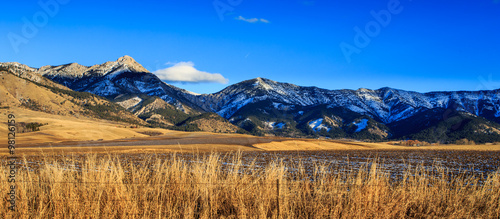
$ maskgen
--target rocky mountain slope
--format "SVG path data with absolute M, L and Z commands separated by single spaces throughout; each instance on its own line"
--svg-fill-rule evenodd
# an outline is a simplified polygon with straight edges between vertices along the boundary
M 195 124 L 195 123 L 187 125 L 186 120 L 199 115 L 204 111 L 192 109 L 189 101 L 183 99 L 179 94 L 187 91 L 164 83 L 153 74 L 149 72 L 129 56 L 123 56 L 116 61 L 88 67 L 74 63 L 57 66 L 44 66 L 40 68 L 34 68 L 18 63 L 0 63 L 0 70 L 6 71 L 9 75 L 7 83 L 15 78 L 21 79 L 34 86 L 19 86 L 14 83 L 10 85 L 17 87 L 24 93 L 40 94 L 40 88 L 45 88 L 52 91 L 42 97 L 36 95 L 29 99 L 29 109 L 65 115 L 82 112 L 82 109 L 70 110 L 64 107 L 60 109 L 52 104 L 61 95 L 77 96 L 78 98 L 70 97 L 72 102 L 79 101 L 78 105 L 84 106 L 98 112 L 101 117 L 114 120 L 126 119 L 134 123 L 147 124 L 159 127 L 190 131 L 208 131 L 219 130 L 212 127 Z M 224 118 L 208 117 L 202 119 L 210 123 L 215 123 Z M 1 108 L 11 106 L 17 101 L 12 100 L 8 103 L 0 104 Z M 119 116 L 112 113 L 117 109 L 128 114 Z M 227 128 L 228 132 L 234 132 L 233 128 Z M 226 120 L 226 125 L 233 126 Z M 14 96 L 19 96 L 20 92 L 17 92 Z M 88 99 L 93 97 L 95 100 Z
M 94 118 L 118 121 L 135 124 L 146 124 L 146 123 L 118 105 L 107 100 L 99 96 L 84 92 L 73 91 L 58 84 L 48 81 L 44 81 L 43 78 L 39 78 L 31 72 L 24 71 L 22 77 L 10 70 L 4 71 L 0 71 L 0 91 L 2 95 L 0 99 L 0 107 L 5 108 L 12 108 L 21 107 L 36 111 L 40 111 L 57 115 L 71 116 L 79 118 L 83 117 L 90 118 Z M 43 82 L 41 84 L 35 81 Z M 49 86 L 52 84 L 56 86 Z
M 420 93 L 389 88 L 348 90 L 330 90 L 313 87 L 304 87 L 286 83 L 282 83 L 263 78 L 252 79 L 229 86 L 218 93 L 198 95 L 165 83 L 130 57 L 125 55 L 116 61 L 88 67 L 74 63 L 60 66 L 46 66 L 36 69 L 16 63 L 0 63 L 0 67 L 13 66 L 21 72 L 30 70 L 36 77 L 36 81 L 46 78 L 77 91 L 89 92 L 110 99 L 149 123 L 164 126 L 177 126 L 188 118 L 208 112 L 213 112 L 228 120 L 233 124 L 257 135 L 278 135 L 300 137 L 324 136 L 337 138 L 346 137 L 361 139 L 384 139 L 416 137 L 421 132 L 451 119 L 455 115 L 461 115 L 464 124 L 473 120 L 477 129 L 486 126 L 495 129 L 500 121 L 500 89 L 488 91 L 469 91 Z M 450 138 L 442 138 L 447 141 L 461 136 Z
M 225 118 L 255 134 L 284 134 L 290 136 L 312 136 L 347 137 L 367 139 L 405 138 L 451 118 L 452 112 L 493 121 L 488 127 L 495 126 L 500 120 L 500 90 L 482 91 L 437 92 L 421 93 L 388 88 L 383 88 L 376 90 L 363 89 L 353 90 L 330 90 L 313 87 L 303 87 L 291 84 L 278 82 L 262 78 L 257 78 L 232 85 L 221 91 L 213 94 L 197 95 L 186 95 L 187 99 L 196 104 L 206 111 L 216 112 Z
M 500 89 L 491 91 L 476 91 L 442 92 L 421 93 L 388 88 L 383 88 L 376 90 L 363 89 L 353 90 L 328 90 L 315 87 L 303 87 L 291 84 L 276 82 L 268 79 L 258 78 L 232 85 L 217 93 L 213 94 L 187 97 L 206 111 L 216 112 L 226 118 L 231 118 L 245 105 L 267 100 L 276 110 L 285 110 L 300 107 L 325 105 L 329 108 L 340 107 L 371 117 L 383 123 L 388 124 L 408 118 L 420 112 L 438 108 L 445 109 L 452 107 L 459 111 L 467 112 L 497 121 L 500 116 Z
M 98 65 L 88 67 L 75 63 L 57 66 L 45 66 L 38 68 L 32 68 L 22 64 L 16 63 L 0 63 L 0 67 L 20 69 L 20 72 L 30 72 L 37 78 L 46 78 L 76 91 L 92 93 L 113 100 L 118 96 L 123 95 L 129 95 L 144 94 L 148 96 L 157 96 L 181 110 L 187 113 L 191 112 L 194 107 L 196 112 L 199 108 L 179 94 L 189 92 L 163 82 L 157 77 L 151 73 L 129 56 L 124 56 L 113 62 L 108 62 Z

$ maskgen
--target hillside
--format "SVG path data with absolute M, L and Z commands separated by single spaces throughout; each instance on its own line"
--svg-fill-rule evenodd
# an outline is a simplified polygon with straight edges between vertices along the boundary
M 435 142 L 439 141 L 447 143 L 468 144 L 494 142 L 500 142 L 500 124 L 486 120 L 487 119 L 463 112 L 458 112 L 444 120 L 440 120 L 428 127 L 415 133 L 409 135 L 404 137 L 411 139 L 417 139 L 429 142 Z
M 0 100 L 0 106 L 7 108 L 16 108 L 20 107 L 35 111 L 39 111 L 56 115 L 70 116 L 78 118 L 83 117 L 104 119 L 136 124 L 146 124 L 129 112 L 117 105 L 101 97 L 92 94 L 80 92 L 76 92 L 69 89 L 62 89 L 57 87 L 53 87 L 37 83 L 17 76 L 8 71 L 0 71 L 0 92 L 5 95 Z
M 438 92 L 422 93 L 386 88 L 375 90 L 364 89 L 352 90 L 328 90 L 315 87 L 303 87 L 291 84 L 277 82 L 262 78 L 257 78 L 232 85 L 217 93 L 189 97 L 191 101 L 200 105 L 204 110 L 215 112 L 250 132 L 256 134 L 263 134 L 268 133 L 287 136 L 320 136 L 336 138 L 346 138 L 381 140 L 388 139 L 401 139 L 411 136 L 421 138 L 421 135 L 412 135 L 430 127 L 437 122 L 445 120 L 450 116 L 450 112 L 463 112 L 485 119 L 477 122 L 482 123 L 489 121 L 495 123 L 499 122 L 500 112 L 500 90 L 482 91 Z M 435 142 L 449 142 L 448 138 L 439 139 Z M 486 124 L 477 127 L 477 133 L 481 132 L 480 127 L 492 126 Z M 279 128 L 273 125 L 279 123 Z
M 213 113 L 206 113 L 196 116 L 192 117 L 178 124 L 181 130 L 185 129 L 186 130 L 197 130 L 218 133 L 232 133 L 243 132 L 242 129 L 234 125 L 228 121 L 217 114 Z
M 132 107 L 127 109 L 140 118 L 153 125 L 157 126 L 170 128 L 174 127 L 179 123 L 189 118 L 190 116 L 197 115 L 197 113 L 186 113 L 178 109 L 174 106 L 166 102 L 160 98 L 155 96 L 151 97 L 143 94 L 142 98 L 137 97 L 131 98 L 124 98 L 126 102 L 131 102 L 129 101 L 134 100 L 138 103 Z M 117 102 L 123 106 L 124 102 Z

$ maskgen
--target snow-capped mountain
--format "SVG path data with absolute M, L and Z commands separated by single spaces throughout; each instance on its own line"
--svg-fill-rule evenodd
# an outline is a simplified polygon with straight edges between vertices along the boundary
M 191 103 L 180 94 L 189 92 L 171 85 L 165 83 L 138 63 L 130 56 L 124 56 L 115 61 L 92 66 L 85 66 L 75 63 L 56 66 L 44 66 L 40 68 L 33 68 L 17 63 L 1 63 L 0 66 L 13 67 L 26 71 L 30 71 L 36 73 L 31 75 L 39 75 L 77 91 L 92 93 L 112 100 L 121 95 L 144 94 L 150 96 L 158 96 L 168 103 L 174 105 L 179 109 L 188 112 L 193 108 L 198 111 L 197 106 Z
M 288 133 L 289 136 L 304 136 L 300 133 L 330 133 L 330 136 L 341 136 L 332 133 L 344 132 L 351 136 L 379 136 L 386 138 L 411 134 L 430 127 L 459 113 L 463 117 L 480 117 L 500 123 L 500 89 L 487 91 L 469 91 L 421 93 L 389 88 L 387 87 L 375 90 L 366 89 L 350 90 L 331 90 L 314 87 L 305 87 L 287 83 L 283 83 L 263 78 L 252 79 L 232 85 L 216 93 L 199 95 L 165 83 L 129 56 L 123 56 L 116 61 L 92 66 L 83 66 L 76 63 L 57 66 L 44 66 L 40 68 L 33 68 L 17 63 L 0 63 L 0 67 L 15 69 L 19 77 L 31 77 L 32 82 L 49 79 L 77 91 L 89 92 L 109 99 L 129 108 L 147 100 L 144 96 L 156 96 L 180 110 L 189 113 L 215 112 L 224 118 L 248 131 L 264 134 Z M 413 129 L 401 131 L 402 127 L 413 127 Z
M 330 90 L 313 87 L 303 87 L 286 83 L 281 83 L 267 79 L 257 78 L 229 86 L 225 90 L 212 94 L 186 97 L 205 110 L 216 112 L 229 120 L 239 109 L 248 104 L 266 100 L 271 102 L 272 106 L 276 109 L 325 105 L 330 108 L 341 107 L 363 115 L 367 115 L 383 123 L 388 124 L 408 118 L 420 112 L 437 108 L 446 109 L 453 106 L 457 110 L 492 119 L 500 117 L 500 89 L 489 91 L 475 91 L 441 92 L 421 93 L 388 88 L 383 88 L 376 90 L 363 89 L 353 90 Z

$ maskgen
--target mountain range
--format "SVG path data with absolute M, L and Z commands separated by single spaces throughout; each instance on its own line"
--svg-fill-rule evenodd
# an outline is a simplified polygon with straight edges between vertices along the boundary
M 479 142 L 500 141 L 500 90 L 437 92 L 422 93 L 385 87 L 375 90 L 366 89 L 348 90 L 331 90 L 314 87 L 305 87 L 287 83 L 283 83 L 264 78 L 255 78 L 231 85 L 216 93 L 210 94 L 197 94 L 165 83 L 129 56 L 123 56 L 116 61 L 92 66 L 84 66 L 74 63 L 63 65 L 34 68 L 18 63 L 0 63 L 0 69 L 37 85 L 66 92 L 90 93 L 109 102 L 108 106 L 119 106 L 124 112 L 119 113 L 130 115 L 129 120 L 137 123 L 174 129 L 192 131 L 201 130 L 219 132 L 240 132 L 258 135 L 275 135 L 293 137 L 312 137 L 349 138 L 375 140 L 402 139 L 415 139 L 433 142 L 449 143 L 465 138 Z

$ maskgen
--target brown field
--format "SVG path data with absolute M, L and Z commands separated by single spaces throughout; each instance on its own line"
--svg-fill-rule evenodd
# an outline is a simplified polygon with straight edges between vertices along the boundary
M 48 123 L 36 132 L 16 134 L 16 159 L 18 170 L 16 177 L 17 212 L 7 211 L 7 197 L 0 198 L 0 218 L 353 218 L 449 217 L 496 218 L 500 217 L 500 145 L 448 145 L 415 147 L 397 146 L 387 143 L 373 143 L 332 140 L 298 139 L 198 132 L 189 133 L 141 127 L 135 128 L 125 124 L 86 118 L 59 116 L 15 108 L 17 122 L 31 122 Z M 8 191 L 7 174 L 0 174 L 0 191 Z M 6 142 L 0 142 L 2 160 L 9 159 Z M 0 134 L 6 137 L 7 127 L 4 121 L 0 126 Z M 9 166 L 1 165 L 0 171 L 7 173 Z M 8 111 L 1 109 L 0 116 L 6 117 Z
M 388 143 L 374 143 L 328 140 L 295 139 L 272 137 L 259 137 L 235 134 L 220 134 L 201 132 L 181 132 L 155 128 L 135 127 L 121 123 L 87 118 L 80 118 L 54 115 L 22 109 L 11 109 L 16 113 L 16 122 L 28 122 L 48 123 L 40 128 L 40 132 L 18 133 L 16 138 L 17 146 L 17 152 L 21 154 L 54 153 L 69 152 L 113 152 L 132 153 L 153 152 L 157 153 L 168 152 L 197 152 L 254 151 L 293 151 L 316 150 L 442 150 L 466 150 L 489 151 L 500 151 L 500 145 L 446 145 L 413 147 L 392 145 Z M 0 122 L 0 135 L 5 136 L 7 132 L 6 117 L 9 110 L 1 109 L 0 115 L 5 117 L 4 122 Z M 6 142 L 0 142 L 0 148 L 7 148 Z M 7 155 L 7 150 L 0 150 L 0 155 Z M 151 137 L 149 133 L 155 133 Z
M 245 165 L 240 153 L 222 156 L 217 154 L 201 155 L 189 160 L 173 155 L 166 159 L 160 159 L 155 155 L 146 156 L 139 160 L 129 160 L 113 155 L 98 156 L 93 154 L 76 157 L 42 156 L 43 163 L 38 168 L 20 168 L 16 176 L 17 212 L 7 211 L 7 198 L 0 199 L 0 217 L 5 218 L 354 218 L 404 218 L 408 217 L 495 218 L 500 217 L 500 172 L 494 172 L 485 177 L 480 178 L 461 173 L 450 175 L 446 168 L 435 166 L 436 171 L 431 171 L 423 166 L 407 168 L 397 180 L 373 162 L 355 170 L 348 164 L 340 169 L 343 174 L 332 174 L 330 165 L 322 164 L 316 165 L 310 171 L 306 171 L 301 162 L 291 163 L 272 161 L 264 166 L 259 166 L 253 162 L 249 165 Z M 2 191 L 8 191 L 7 177 L 2 173 L 0 187 Z M 7 167 L 0 167 L 0 171 L 7 172 Z M 22 163 L 29 163 L 26 158 Z

